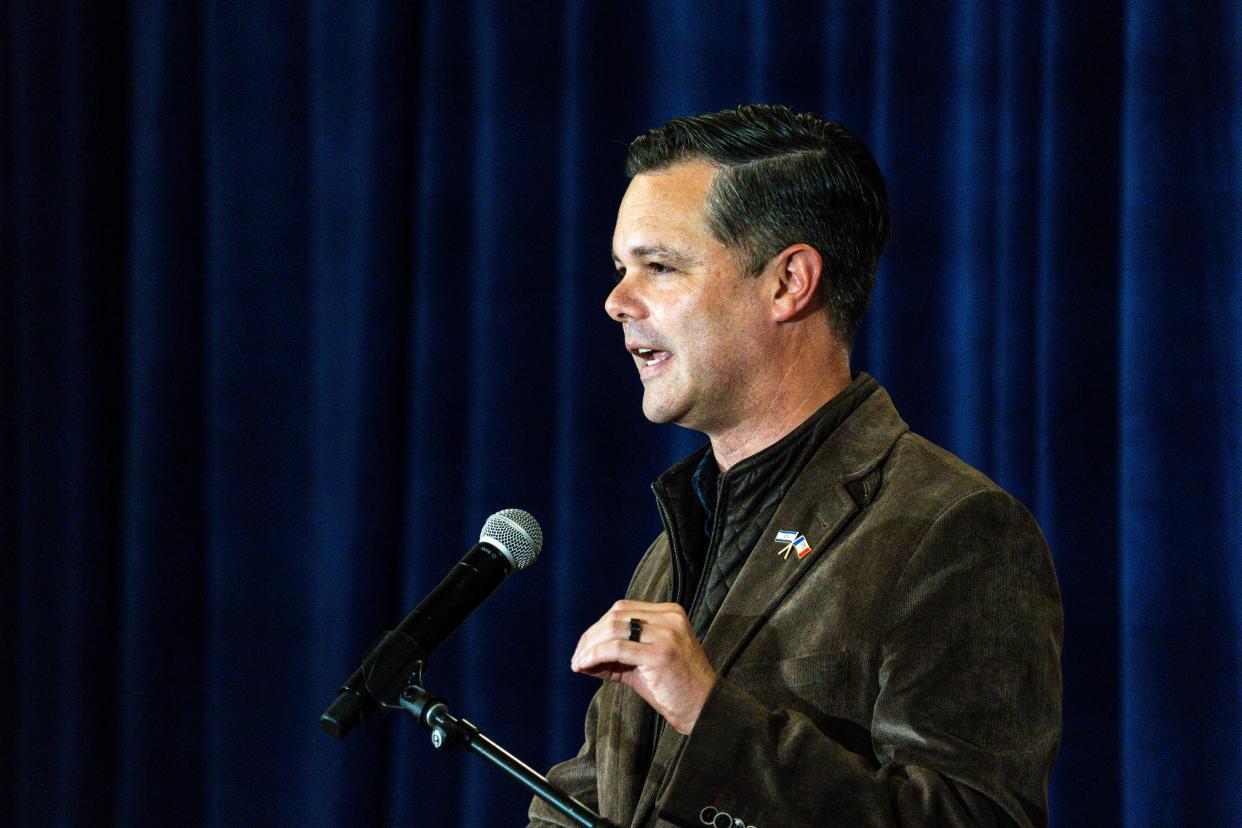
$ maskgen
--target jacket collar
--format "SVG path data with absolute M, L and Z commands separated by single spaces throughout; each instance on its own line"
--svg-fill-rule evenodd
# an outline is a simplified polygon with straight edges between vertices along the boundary
M 704 466 L 715 463 L 708 445 L 666 470 L 652 487 L 659 500 L 675 558 L 674 567 L 684 570 L 682 578 L 674 577 L 674 599 L 695 612 L 696 626 L 718 611 L 720 590 L 734 580 L 748 552 L 756 546 L 778 503 L 785 498 L 806 464 L 829 437 L 879 385 L 867 373 L 858 373 L 849 385 L 776 443 L 741 461 L 718 477 L 714 474 L 706 475 L 714 480 L 709 495 L 713 516 L 711 573 L 703 574 L 708 552 L 704 534 L 702 493 L 695 491 L 695 478 L 703 475 Z M 711 581 L 714 604 L 712 610 L 691 606 L 696 587 L 704 579 Z

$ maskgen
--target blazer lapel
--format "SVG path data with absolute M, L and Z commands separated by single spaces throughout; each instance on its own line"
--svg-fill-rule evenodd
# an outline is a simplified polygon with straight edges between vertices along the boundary
M 833 432 L 807 464 L 750 553 L 701 643 L 717 674 L 726 675 L 734 661 L 801 578 L 833 550 L 833 542 L 860 508 L 850 489 L 852 482 L 866 478 L 879 466 L 898 437 L 907 430 L 883 389 L 877 389 L 854 413 Z M 666 726 L 654 750 L 650 771 L 637 804 L 633 825 L 643 824 L 688 738 Z M 811 549 L 801 557 L 777 555 L 782 545 L 773 540 L 780 529 L 803 533 Z
M 858 508 L 843 486 L 838 482 L 826 489 L 813 493 L 800 491 L 797 486 L 782 504 L 752 551 L 707 631 L 702 643 L 706 654 L 718 673 L 726 674 L 736 657 L 798 582 L 827 552 L 832 540 L 857 512 Z M 785 543 L 775 541 L 776 532 L 784 530 L 796 532 L 805 537 L 811 549 L 800 558 L 792 551 L 786 555 L 779 554 Z
M 855 482 L 869 477 L 884 460 L 896 439 L 907 430 L 883 389 L 877 389 L 854 413 L 833 432 L 807 464 L 751 552 L 704 637 L 703 648 L 719 674 L 726 674 L 734 661 L 802 577 L 833 551 L 833 543 L 860 509 L 859 500 L 849 492 Z M 784 544 L 776 542 L 777 531 L 790 531 L 804 534 L 811 550 L 798 559 L 796 551 L 779 555 Z

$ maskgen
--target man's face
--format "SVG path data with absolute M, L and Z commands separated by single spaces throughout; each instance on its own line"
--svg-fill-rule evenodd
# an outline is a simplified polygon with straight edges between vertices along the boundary
M 763 401 L 754 399 L 753 377 L 772 366 L 763 366 L 763 338 L 769 326 L 763 297 L 769 278 L 744 278 L 730 251 L 710 234 L 704 214 L 705 199 L 716 169 L 703 161 L 680 163 L 656 173 L 635 175 L 620 205 L 612 246 L 619 281 L 605 302 L 606 313 L 623 325 L 626 348 L 631 352 L 644 386 L 643 411 L 652 422 L 674 422 L 710 434 L 739 425 Z

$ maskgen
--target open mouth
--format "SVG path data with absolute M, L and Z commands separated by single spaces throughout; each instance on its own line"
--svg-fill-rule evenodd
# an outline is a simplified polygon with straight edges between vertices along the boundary
M 639 347 L 630 349 L 632 354 L 642 360 L 647 367 L 655 366 L 671 357 L 671 352 L 649 348 Z

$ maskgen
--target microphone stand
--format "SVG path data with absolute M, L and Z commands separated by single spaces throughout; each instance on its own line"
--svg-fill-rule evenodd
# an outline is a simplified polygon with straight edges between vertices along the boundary
M 489 762 L 584 828 L 618 828 L 615 824 L 597 814 L 486 736 L 473 724 L 450 713 L 444 701 L 419 685 L 422 673 L 419 669 L 399 697 L 399 706 L 430 730 L 434 749 L 445 751 L 461 745 Z

